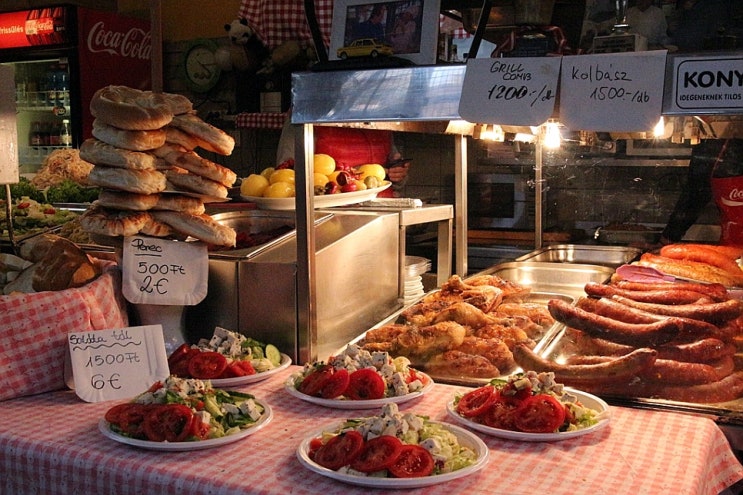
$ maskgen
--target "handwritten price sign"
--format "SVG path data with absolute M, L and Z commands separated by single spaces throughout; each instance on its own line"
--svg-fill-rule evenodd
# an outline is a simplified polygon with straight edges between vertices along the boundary
M 458 113 L 462 118 L 471 122 L 520 126 L 540 125 L 551 117 L 554 108 L 561 61 L 560 57 L 531 57 L 527 58 L 468 59 Z
M 630 52 L 564 57 L 561 79 L 560 100 L 560 121 L 570 129 L 586 129 L 609 132 L 651 131 L 661 115 L 664 83 L 666 51 Z
M 206 245 L 200 242 L 181 242 L 155 238 L 134 236 L 126 238 L 124 242 L 122 267 L 123 279 L 123 293 L 126 299 L 135 304 L 178 305 L 195 305 L 206 296 L 208 280 L 208 255 Z
M 130 398 L 146 390 L 154 383 L 167 377 L 169 373 L 161 326 L 155 325 L 88 332 L 75 332 L 67 334 L 75 392 L 80 398 L 88 402 Z

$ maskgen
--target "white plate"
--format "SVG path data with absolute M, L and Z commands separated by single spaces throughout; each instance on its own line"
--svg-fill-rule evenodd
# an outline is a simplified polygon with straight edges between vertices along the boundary
M 391 186 L 391 182 L 385 181 L 382 186 L 376 188 L 359 191 L 344 193 L 325 195 L 318 195 L 314 196 L 314 204 L 315 208 L 320 208 L 350 205 L 370 200 L 376 197 L 376 195 Z M 267 198 L 241 195 L 240 197 L 246 201 L 256 203 L 260 209 L 273 210 L 295 210 L 295 198 Z
M 209 380 L 214 388 L 221 388 L 235 386 L 262 381 L 287 368 L 291 365 L 291 359 L 288 355 L 281 353 L 281 362 L 278 367 L 262 372 L 251 375 L 230 378 L 218 379 Z
M 388 478 L 357 476 L 338 472 L 322 467 L 310 459 L 308 454 L 310 441 L 327 431 L 336 431 L 341 428 L 342 423 L 318 430 L 302 441 L 297 450 L 297 456 L 301 464 L 308 469 L 316 473 L 333 479 L 351 484 L 363 486 L 393 489 L 422 487 L 442 483 L 470 475 L 481 469 L 486 465 L 489 455 L 489 450 L 487 446 L 479 437 L 460 427 L 450 424 L 431 421 L 441 425 L 456 436 L 460 444 L 473 450 L 478 455 L 475 463 L 467 467 L 450 473 L 414 478 Z
M 292 376 L 285 383 L 285 390 L 291 395 L 302 400 L 318 405 L 339 409 L 377 409 L 388 403 L 403 403 L 421 396 L 433 388 L 434 383 L 430 376 L 416 370 L 416 374 L 424 376 L 428 381 L 420 391 L 413 392 L 402 396 L 388 397 L 379 399 L 361 400 L 335 399 L 326 399 L 307 395 L 297 390 L 294 385 L 296 377 Z
M 598 412 L 598 422 L 590 427 L 578 430 L 568 432 L 550 433 L 529 433 L 500 429 L 487 426 L 473 421 L 460 415 L 456 410 L 452 399 L 447 405 L 447 413 L 454 419 L 467 427 L 489 435 L 507 439 L 534 442 L 550 442 L 563 440 L 589 434 L 608 425 L 610 418 L 610 412 L 608 404 L 600 398 L 593 395 L 566 387 L 565 390 L 577 396 L 579 401 L 585 406 Z
M 261 401 L 256 400 L 254 401 L 264 407 L 264 413 L 262 417 L 250 427 L 233 434 L 218 438 L 200 441 L 178 442 L 158 442 L 136 439 L 120 435 L 110 429 L 110 424 L 103 418 L 98 422 L 99 429 L 103 435 L 119 443 L 151 450 L 166 451 L 189 451 L 213 448 L 238 441 L 256 432 L 261 429 L 269 423 L 273 417 L 273 412 L 269 405 Z

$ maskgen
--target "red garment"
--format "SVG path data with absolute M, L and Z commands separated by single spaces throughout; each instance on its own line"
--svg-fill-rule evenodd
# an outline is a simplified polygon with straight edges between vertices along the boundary
M 392 135 L 391 131 L 336 127 L 315 126 L 314 130 L 315 138 L 315 153 L 331 155 L 335 160 L 337 167 L 349 168 L 365 164 L 379 164 L 384 166 L 387 162 L 392 148 Z M 379 197 L 393 197 L 393 191 L 391 187 L 378 194 Z
M 736 176 L 732 177 L 719 178 L 713 177 L 711 180 L 712 191 L 714 200 L 721 214 L 721 235 L 720 244 L 729 245 L 743 246 L 743 176 Z
M 372 130 L 352 128 L 316 126 L 314 130 L 315 136 L 315 153 L 331 155 L 335 160 L 337 165 L 347 168 L 365 164 L 386 164 L 392 147 L 392 136 L 390 131 Z

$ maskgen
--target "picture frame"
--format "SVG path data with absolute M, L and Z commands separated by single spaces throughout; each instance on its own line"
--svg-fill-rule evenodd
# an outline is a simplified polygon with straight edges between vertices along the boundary
M 372 38 L 392 46 L 393 56 L 406 59 L 418 65 L 432 65 L 436 63 L 440 8 L 440 0 L 334 0 L 329 55 L 329 60 L 339 60 L 348 56 L 348 52 L 339 55 L 339 49 L 349 46 L 354 40 Z M 357 54 L 362 57 L 367 55 Z

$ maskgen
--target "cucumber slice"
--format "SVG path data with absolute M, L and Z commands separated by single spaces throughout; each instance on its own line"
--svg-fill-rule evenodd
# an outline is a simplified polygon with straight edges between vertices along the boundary
M 274 366 L 279 366 L 281 362 L 281 356 L 280 352 L 277 347 L 271 344 L 267 344 L 265 350 L 266 357 L 269 359 Z

